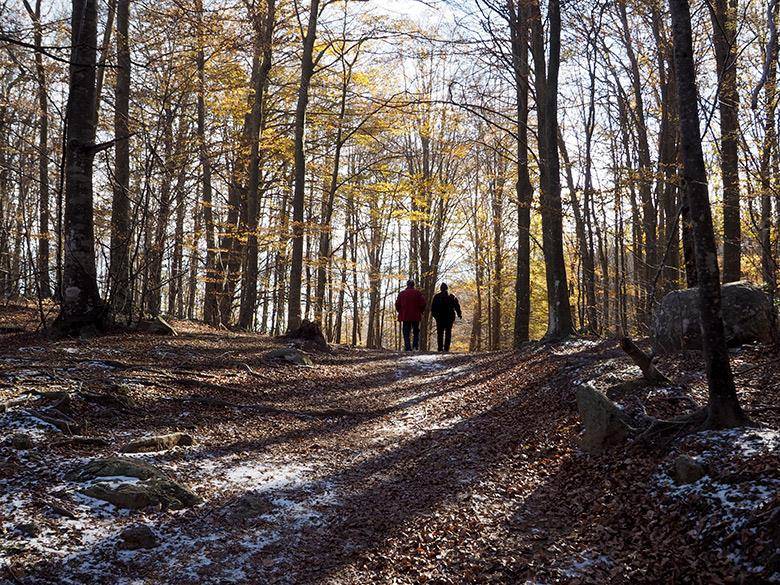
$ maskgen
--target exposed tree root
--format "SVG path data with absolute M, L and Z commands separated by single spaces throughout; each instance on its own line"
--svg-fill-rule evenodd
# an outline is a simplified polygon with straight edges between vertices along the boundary
M 643 443 L 658 446 L 666 446 L 681 436 L 705 429 L 705 424 L 709 410 L 705 407 L 701 407 L 693 412 L 670 419 L 657 419 L 653 417 L 648 417 L 649 424 L 642 431 L 632 442 L 637 443 Z

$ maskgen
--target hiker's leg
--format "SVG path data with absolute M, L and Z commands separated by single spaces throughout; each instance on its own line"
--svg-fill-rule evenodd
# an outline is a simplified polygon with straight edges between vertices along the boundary
M 418 351 L 419 347 L 420 327 L 420 323 L 416 321 L 412 323 L 413 333 L 413 349 Z
M 444 324 L 436 320 L 437 336 L 437 349 L 440 353 L 444 348 Z
M 404 343 L 404 347 L 405 351 L 411 351 L 412 348 L 410 336 L 412 327 L 412 323 L 406 321 L 402 323 L 402 328 Z
M 449 352 L 450 350 L 451 342 L 452 324 L 448 324 L 444 329 L 444 351 Z

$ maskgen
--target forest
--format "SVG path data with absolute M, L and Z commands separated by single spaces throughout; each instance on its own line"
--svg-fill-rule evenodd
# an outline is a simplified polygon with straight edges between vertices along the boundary
M 780 356 L 777 283 L 780 254 L 780 188 L 777 0 L 0 0 L 0 583 L 780 583 Z M 406 311 L 412 291 L 420 310 Z

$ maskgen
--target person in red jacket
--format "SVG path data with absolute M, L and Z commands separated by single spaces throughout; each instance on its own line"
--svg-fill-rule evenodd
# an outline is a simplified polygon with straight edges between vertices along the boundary
M 395 305 L 396 310 L 398 313 L 398 320 L 402 323 L 402 327 L 405 349 L 406 351 L 419 350 L 420 321 L 422 320 L 422 315 L 427 303 L 423 294 L 415 288 L 415 284 L 413 280 L 407 280 L 407 288 L 398 295 Z

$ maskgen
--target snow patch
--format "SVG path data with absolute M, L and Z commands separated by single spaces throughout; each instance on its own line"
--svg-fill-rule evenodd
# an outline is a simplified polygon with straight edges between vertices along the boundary
M 588 550 L 578 555 L 579 558 L 573 559 L 570 564 L 565 565 L 560 571 L 563 576 L 570 578 L 580 577 L 586 575 L 594 569 L 608 570 L 614 565 L 614 561 L 609 556 L 601 554 L 596 554 L 592 551 Z

